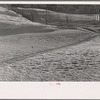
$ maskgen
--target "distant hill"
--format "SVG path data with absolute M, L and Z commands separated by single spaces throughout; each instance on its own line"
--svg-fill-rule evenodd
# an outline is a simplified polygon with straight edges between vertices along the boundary
M 72 14 L 62 13 L 50 10 L 45 9 L 33 8 L 17 7 L 11 7 L 11 9 L 17 13 L 21 14 L 21 15 L 30 20 L 34 22 L 38 22 L 43 24 L 54 25 L 58 26 L 59 27 L 63 27 L 67 28 L 75 26 L 76 27 L 82 25 L 92 25 L 97 24 L 96 18 L 95 14 Z
M 5 35 L 3 36 L 7 35 L 20 34 L 25 33 L 29 33 L 33 32 L 31 33 L 38 32 L 53 31 L 55 28 L 52 26 L 50 26 L 43 24 L 35 22 L 33 22 L 22 16 L 22 15 L 15 12 L 6 8 L 0 6 L 0 35 Z
M 9 7 L 16 7 L 31 8 L 37 8 L 50 10 L 63 13 L 76 14 L 95 14 L 99 13 L 100 15 L 100 5 L 73 5 L 59 4 L 61 5 L 57 4 L 51 4 L 53 5 L 49 4 L 40 4 L 42 5 L 38 4 L 28 4 L 30 5 L 26 4 L 22 5 L 24 4 L 13 4 L 11 5 L 6 5 Z

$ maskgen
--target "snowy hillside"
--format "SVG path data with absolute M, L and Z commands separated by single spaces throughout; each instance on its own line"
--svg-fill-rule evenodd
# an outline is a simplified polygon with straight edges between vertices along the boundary
M 99 64 L 95 67 L 95 63 L 100 63 L 99 58 L 100 58 L 99 53 L 99 43 L 100 38 L 98 37 L 99 33 L 90 30 L 85 28 L 84 29 L 79 27 L 77 28 L 66 28 L 64 29 L 55 27 L 55 26 L 34 22 L 31 21 L 19 14 L 5 8 L 1 7 L 0 8 L 0 81 L 76 81 L 89 80 L 87 81 L 96 80 L 100 80 L 99 75 L 100 77 L 99 70 Z M 62 19 L 63 14 L 55 13 L 56 12 L 50 12 L 52 16 L 48 16 L 53 20 L 50 21 L 55 23 L 55 22 L 60 19 L 57 19 L 57 15 L 59 14 Z M 44 12 L 44 10 L 37 9 L 38 13 L 41 12 Z M 79 16 L 77 15 L 80 19 L 85 19 L 84 16 Z M 97 51 L 93 48 L 97 47 L 94 45 L 97 45 L 98 51 Z M 69 18 L 75 19 L 74 18 L 76 15 L 72 15 L 73 16 Z M 93 20 L 90 16 L 89 19 Z M 41 15 L 43 14 L 43 17 L 45 14 L 41 13 Z M 92 28 L 94 28 L 95 29 L 93 25 Z M 91 40 L 95 38 L 93 41 Z M 94 71 L 92 74 L 92 70 Z M 28 12 L 31 10 L 27 11 Z

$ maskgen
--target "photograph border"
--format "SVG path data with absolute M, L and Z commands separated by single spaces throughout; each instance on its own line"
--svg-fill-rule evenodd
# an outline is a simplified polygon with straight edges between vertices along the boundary
M 100 93 L 99 95 L 100 87 L 100 82 L 0 82 L 0 99 L 100 99 Z M 85 1 L 81 0 L 82 1 L 78 0 L 79 1 L 69 0 L 71 1 L 67 0 L 63 1 L 59 0 L 51 0 L 46 1 L 42 0 L 41 1 L 31 0 L 19 0 L 15 1 L 11 0 L 6 1 L 4 0 L 0 0 L 0 4 L 31 4 L 39 4 L 37 3 L 44 4 L 76 4 L 82 4 L 86 5 L 90 4 L 92 5 L 96 4 L 100 5 L 100 1 L 96 0 L 92 0 Z

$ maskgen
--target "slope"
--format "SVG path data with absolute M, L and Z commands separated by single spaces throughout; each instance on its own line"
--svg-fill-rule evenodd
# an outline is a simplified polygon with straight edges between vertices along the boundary
M 35 66 L 33 65 L 32 64 L 32 69 L 34 69 L 34 71 L 31 70 L 27 64 L 29 64 L 28 61 L 33 64 L 34 63 L 38 64 L 38 61 L 35 62 L 34 60 L 27 60 L 31 58 L 29 57 L 34 57 L 35 54 L 37 58 L 38 57 L 43 53 L 46 54 L 46 52 L 52 51 L 52 52 L 60 48 L 64 48 L 71 45 L 80 44 L 80 42 L 83 42 L 92 38 L 98 35 L 98 33 L 84 29 L 59 29 L 53 26 L 43 24 L 29 21 L 29 20 L 20 15 L 16 13 L 1 7 L 0 20 L 1 18 L 0 23 L 1 27 L 0 28 L 0 80 L 3 81 L 31 81 L 46 80 L 41 78 L 37 75 L 39 75 L 43 76 L 40 73 L 42 67 L 42 63 L 38 65 L 40 66 L 38 71 L 33 68 Z M 23 61 L 25 61 L 25 64 L 23 64 Z M 48 67 L 48 65 L 44 66 L 47 67 Z M 46 76 L 48 75 L 44 73 Z M 52 80 L 56 80 L 58 79 L 54 79 Z M 41 59 L 40 59 L 41 61 L 43 60 Z M 37 74 L 35 72 L 36 70 Z M 4 9 L 6 10 L 1 10 Z M 7 10 L 6 12 L 4 11 Z M 55 54 L 54 55 L 56 58 Z M 58 57 L 59 59 L 59 54 Z

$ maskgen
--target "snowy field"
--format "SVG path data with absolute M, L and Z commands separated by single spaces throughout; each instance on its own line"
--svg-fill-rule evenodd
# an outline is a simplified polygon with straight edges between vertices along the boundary
M 9 10 L 2 7 L 0 7 L 0 81 L 99 81 L 100 79 L 100 71 L 99 67 L 100 61 L 100 50 L 99 45 L 100 47 L 99 40 L 100 38 L 98 33 L 85 29 L 80 28 L 74 29 L 60 29 L 55 26 L 47 25 L 39 23 L 29 21 L 29 20 L 21 16 L 21 15 Z M 36 10 L 40 11 L 39 9 Z M 43 11 L 45 10 L 40 10 Z

